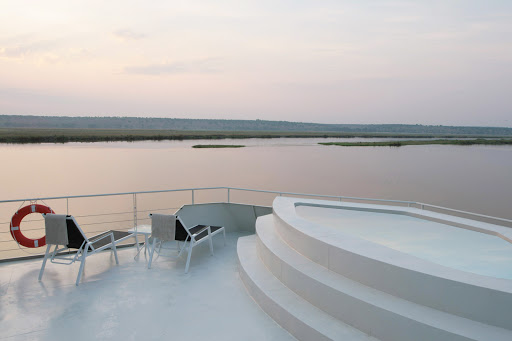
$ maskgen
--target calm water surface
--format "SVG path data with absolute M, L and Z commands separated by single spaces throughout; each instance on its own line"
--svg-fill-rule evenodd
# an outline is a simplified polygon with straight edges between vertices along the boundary
M 246 144 L 247 148 L 233 149 L 193 149 L 190 145 L 217 143 L 210 141 L 189 141 L 90 143 L 23 145 L 0 145 L 0 155 L 5 164 L 0 169 L 1 186 L 0 200 L 21 198 L 183 188 L 225 186 L 332 195 L 354 196 L 417 201 L 512 219 L 512 146 L 404 146 L 399 148 L 385 147 L 342 147 L 316 145 L 320 141 L 333 141 L 342 139 L 251 139 L 246 140 L 223 140 L 219 143 Z

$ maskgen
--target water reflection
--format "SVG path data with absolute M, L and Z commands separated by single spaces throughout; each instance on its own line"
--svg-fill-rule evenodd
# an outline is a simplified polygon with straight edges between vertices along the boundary
M 397 148 L 383 147 L 341 147 L 316 145 L 316 139 L 282 139 L 291 145 L 282 145 L 280 141 L 261 139 L 248 139 L 241 143 L 246 144 L 254 143 L 255 148 L 229 149 L 191 149 L 190 145 L 205 142 L 199 141 L 92 143 L 86 144 L 0 145 L 0 154 L 5 162 L 0 171 L 2 182 L 0 200 L 18 198 L 167 189 L 174 188 L 226 186 L 310 193 L 383 198 L 418 201 L 508 218 L 512 218 L 509 202 L 512 197 L 512 182 L 510 176 L 512 169 L 512 146 L 409 146 Z

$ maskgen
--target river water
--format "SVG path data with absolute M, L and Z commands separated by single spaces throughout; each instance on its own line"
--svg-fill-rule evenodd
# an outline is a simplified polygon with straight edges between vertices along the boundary
M 195 187 L 227 186 L 293 192 L 417 201 L 512 219 L 512 146 L 449 146 L 445 145 L 386 147 L 346 147 L 317 145 L 322 141 L 340 141 L 344 139 L 248 139 L 250 140 L 191 141 L 84 143 L 25 145 L 0 145 L 0 154 L 4 164 L 0 169 L 1 186 L 0 200 L 39 197 L 137 191 Z M 237 149 L 192 149 L 193 144 L 244 144 L 248 147 Z
M 321 146 L 317 142 L 340 141 L 355 141 L 359 139 L 291 139 L 269 139 L 141 142 L 82 143 L 26 145 L 0 145 L 0 154 L 4 164 L 0 169 L 1 186 L 0 200 L 169 189 L 224 186 L 291 192 L 415 201 L 505 218 L 512 219 L 512 146 L 455 146 L 444 145 L 388 147 L 353 147 Z M 247 148 L 231 149 L 192 149 L 193 144 L 244 144 Z M 0 222 L 3 226 L 21 203 L 2 205 Z M 89 203 L 74 203 L 71 210 L 74 216 Z M 120 209 L 132 210 L 131 198 L 127 198 Z M 99 202 L 102 206 L 117 205 L 109 198 Z M 184 202 L 182 197 L 170 206 L 178 207 Z M 55 203 L 60 212 L 66 210 L 63 203 Z M 233 194 L 232 201 L 246 200 Z M 210 199 L 197 194 L 196 201 Z M 144 206 L 143 198 L 138 198 L 140 207 Z M 152 209 L 153 202 L 145 206 Z

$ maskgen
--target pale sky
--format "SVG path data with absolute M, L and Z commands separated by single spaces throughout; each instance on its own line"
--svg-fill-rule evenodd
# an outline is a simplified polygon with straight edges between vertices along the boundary
M 43 1 L 0 0 L 0 114 L 167 117 L 194 118 L 260 119 L 331 123 L 391 123 L 502 126 L 512 127 L 512 0 L 424 0 L 412 1 L 344 0 L 172 1 L 47 0 Z

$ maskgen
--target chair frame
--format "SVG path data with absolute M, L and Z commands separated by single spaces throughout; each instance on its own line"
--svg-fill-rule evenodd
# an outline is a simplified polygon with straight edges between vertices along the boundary
M 117 252 L 116 244 L 128 238 L 133 237 L 133 234 L 124 237 L 116 241 L 114 237 L 113 231 L 106 233 L 102 233 L 89 238 L 85 234 L 73 216 L 67 216 L 65 220 L 72 220 L 78 230 L 81 234 L 84 240 L 80 247 L 77 250 L 74 256 L 69 255 L 59 255 L 60 252 L 71 250 L 69 247 L 65 246 L 61 248 L 56 244 L 47 244 L 46 250 L 38 280 L 41 281 L 43 276 L 44 271 L 48 258 L 52 264 L 53 263 L 66 265 L 70 265 L 77 261 L 81 262 L 75 285 L 78 286 L 82 276 L 87 257 L 94 254 L 109 248 L 113 251 L 117 266 L 119 263 Z M 98 241 L 110 237 L 110 243 L 100 247 L 95 248 L 93 244 Z M 52 246 L 55 246 L 53 252 L 50 252 Z
M 218 229 L 212 232 L 211 225 L 204 225 L 204 227 L 192 234 L 190 230 L 200 225 L 197 224 L 189 228 L 186 225 L 180 217 L 176 214 L 176 222 L 181 224 L 187 235 L 184 241 L 180 240 L 175 240 L 178 244 L 178 248 L 179 252 L 177 257 L 178 259 L 186 248 L 186 243 L 189 242 L 187 260 L 185 268 L 185 273 L 188 273 L 192 252 L 192 248 L 200 244 L 204 241 L 208 240 L 209 242 L 210 252 L 212 256 L 214 254 L 213 247 L 212 237 L 222 231 L 224 238 L 224 247 L 226 243 L 225 227 L 222 226 Z M 148 269 L 152 268 L 151 267 L 152 261 L 156 246 L 157 238 L 153 238 L 153 239 L 149 253 Z M 206 231 L 208 235 L 198 240 L 197 241 L 196 237 L 201 234 Z M 179 247 L 179 242 L 183 242 L 183 246 Z M 149 214 L 150 218 L 152 217 L 152 214 Z M 161 245 L 162 241 L 160 241 L 160 249 Z

